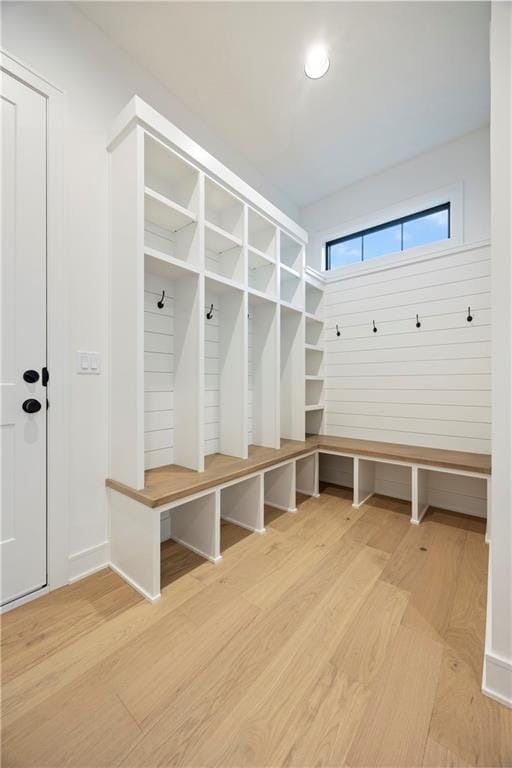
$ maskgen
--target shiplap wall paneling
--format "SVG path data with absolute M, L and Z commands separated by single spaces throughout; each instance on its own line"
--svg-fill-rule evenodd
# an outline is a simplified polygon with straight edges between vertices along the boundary
M 155 264 L 151 272 L 151 261 L 146 256 L 144 303 L 144 467 L 148 469 L 174 463 L 174 337 L 175 283 L 168 274 L 155 274 L 158 270 Z M 165 290 L 165 303 L 161 310 L 157 305 Z
M 304 315 L 281 305 L 280 322 L 280 377 L 281 403 L 280 410 L 281 438 L 304 440 L 305 433 L 304 412 L 304 400 L 305 396 L 304 381 L 304 371 L 305 367 L 304 354 Z
M 279 419 L 280 406 L 279 397 L 279 308 L 276 303 L 250 294 L 248 308 L 250 333 L 248 337 L 249 341 L 250 368 L 248 380 L 249 392 L 249 434 L 253 444 L 273 448 L 280 448 Z
M 205 455 L 217 452 L 242 458 L 247 458 L 247 357 L 247 301 L 245 292 L 211 278 L 205 278 L 204 325 L 205 331 Z M 211 311 L 212 317 L 208 317 Z
M 199 269 L 202 256 L 200 220 L 203 178 L 195 168 L 157 139 L 147 134 L 144 139 L 144 169 L 145 249 L 157 251 L 162 259 L 165 254 Z
M 491 323 L 489 247 L 485 245 L 457 250 L 429 260 L 327 283 L 324 301 L 325 329 L 322 344 L 325 348 L 325 384 L 326 432 L 334 435 L 479 452 L 490 452 L 490 385 Z M 471 306 L 472 322 L 467 322 L 467 306 Z M 335 326 L 338 322 L 342 334 L 337 338 Z M 416 329 L 416 313 L 422 326 Z M 379 331 L 372 332 L 373 319 Z
M 264 524 L 264 499 L 263 474 L 261 473 L 251 478 L 231 484 L 220 491 L 221 518 L 225 520 L 254 532 L 262 533 L 265 531 Z M 221 529 L 221 552 L 222 550 L 222 527 Z
M 205 267 L 207 271 L 227 278 L 241 285 L 245 283 L 244 243 L 245 215 L 245 207 L 242 201 L 222 187 L 207 177 L 205 181 L 205 204 L 204 208 L 205 224 Z
M 139 489 L 144 486 L 144 307 L 144 262 L 143 258 L 144 238 L 144 133 L 142 128 L 134 127 L 111 153 L 111 200 L 112 206 L 110 281 L 112 287 L 110 321 L 110 362 L 109 381 L 110 447 L 109 474 L 124 483 Z
M 343 487 L 350 488 L 354 488 L 354 459 L 351 457 L 341 456 L 337 454 L 331 454 L 323 452 L 319 454 L 319 480 L 323 482 Z
M 268 470 L 264 473 L 264 500 L 265 504 L 284 511 L 293 512 L 297 512 L 296 501 L 296 469 L 294 460 L 270 470 Z

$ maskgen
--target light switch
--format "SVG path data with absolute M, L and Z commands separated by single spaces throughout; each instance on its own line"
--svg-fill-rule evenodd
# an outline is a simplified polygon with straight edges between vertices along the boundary
M 78 359 L 77 366 L 77 372 L 80 374 L 99 374 L 101 369 L 100 362 L 100 355 L 98 352 L 82 351 L 78 351 L 77 355 Z

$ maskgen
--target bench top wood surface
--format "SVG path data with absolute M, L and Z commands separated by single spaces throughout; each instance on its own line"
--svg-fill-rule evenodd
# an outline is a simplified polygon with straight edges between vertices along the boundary
M 145 489 L 138 490 L 112 479 L 107 479 L 106 485 L 150 507 L 154 508 L 270 467 L 283 461 L 301 456 L 317 449 L 350 455 L 366 456 L 371 458 L 415 464 L 491 475 L 491 455 L 480 454 L 337 437 L 311 435 L 304 441 L 282 440 L 280 449 L 267 448 L 253 445 L 249 446 L 249 458 L 245 460 L 221 454 L 215 454 L 205 457 L 205 472 L 198 472 L 176 465 L 169 465 L 145 471 Z

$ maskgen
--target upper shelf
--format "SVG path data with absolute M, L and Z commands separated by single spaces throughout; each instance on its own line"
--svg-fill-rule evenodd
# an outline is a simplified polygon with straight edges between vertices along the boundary
M 205 241 L 206 249 L 218 254 L 222 253 L 232 248 L 242 245 L 242 240 L 221 227 L 214 224 L 209 221 L 205 221 Z
M 244 223 L 244 206 L 242 201 L 233 195 L 223 187 L 206 176 L 205 183 L 205 219 L 210 228 L 215 227 L 216 231 L 232 237 L 234 240 L 230 247 L 241 244 L 243 239 Z
M 196 216 L 193 211 L 182 206 L 147 186 L 144 191 L 145 199 L 145 219 L 171 232 L 175 232 L 196 221 Z

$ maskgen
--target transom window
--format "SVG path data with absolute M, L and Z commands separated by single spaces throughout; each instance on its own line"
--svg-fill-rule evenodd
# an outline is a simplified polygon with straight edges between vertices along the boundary
M 328 270 L 381 257 L 393 253 L 404 251 L 411 248 L 450 238 L 450 202 L 443 204 L 376 226 L 333 240 L 326 243 L 326 269 Z

